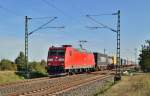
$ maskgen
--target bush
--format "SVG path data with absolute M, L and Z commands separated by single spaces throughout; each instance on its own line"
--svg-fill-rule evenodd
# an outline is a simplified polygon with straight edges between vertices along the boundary
M 23 52 L 20 52 L 18 56 L 15 60 L 15 64 L 17 65 L 17 70 L 20 71 L 25 71 L 26 69 L 25 56 Z
M 29 69 L 33 72 L 46 73 L 46 71 L 45 66 L 41 65 L 41 63 L 39 62 L 34 62 L 36 61 L 29 63 Z
M 140 56 L 139 61 L 140 59 L 139 65 L 140 65 L 142 70 L 145 72 L 150 72 L 150 40 L 147 40 L 146 43 L 146 45 L 143 45 L 142 48 L 141 54 L 138 56 Z
M 7 59 L 2 59 L 0 63 L 0 70 L 4 71 L 5 70 L 16 70 L 17 68 L 16 64 L 15 64 L 11 61 Z

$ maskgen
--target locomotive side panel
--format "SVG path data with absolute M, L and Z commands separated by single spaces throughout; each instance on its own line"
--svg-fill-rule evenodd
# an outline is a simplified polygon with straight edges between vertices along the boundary
M 65 69 L 73 69 L 88 68 L 93 68 L 95 65 L 94 59 L 94 55 L 92 53 L 88 53 L 80 51 L 76 50 L 78 49 L 70 48 L 65 49 L 67 50 L 66 53 L 65 65 Z

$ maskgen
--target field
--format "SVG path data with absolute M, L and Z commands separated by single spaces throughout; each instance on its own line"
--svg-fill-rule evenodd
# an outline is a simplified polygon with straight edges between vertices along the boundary
M 4 83 L 13 82 L 20 80 L 23 80 L 24 78 L 17 75 L 16 75 L 14 71 L 0 71 L 0 84 Z
M 150 96 L 150 73 L 139 73 L 141 74 L 137 74 L 132 76 L 124 76 L 122 77 L 122 81 L 120 81 L 105 92 L 102 93 L 97 95 L 98 96 Z

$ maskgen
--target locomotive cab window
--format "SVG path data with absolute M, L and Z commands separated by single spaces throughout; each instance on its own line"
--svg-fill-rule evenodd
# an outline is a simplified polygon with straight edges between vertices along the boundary
M 61 49 L 52 49 L 50 50 L 49 51 L 48 56 L 64 56 L 65 54 L 65 50 Z
M 58 57 L 59 56 L 64 56 L 65 54 L 65 50 L 57 50 Z
M 57 50 L 49 50 L 49 52 L 48 56 L 56 56 L 57 54 Z

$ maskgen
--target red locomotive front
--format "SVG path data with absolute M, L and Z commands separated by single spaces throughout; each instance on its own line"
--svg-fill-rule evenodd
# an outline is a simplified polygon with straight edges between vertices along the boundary
M 72 72 L 76 73 L 74 72 L 80 72 L 89 70 L 93 70 L 95 66 L 94 56 L 93 53 L 88 52 L 84 50 L 78 49 L 73 48 L 71 45 L 64 45 L 61 47 L 53 47 L 53 46 L 49 48 L 48 57 L 47 59 L 48 71 L 49 74 L 56 74 L 63 73 L 67 72 L 66 73 Z
M 64 65 L 65 61 L 64 63 L 65 55 L 65 51 L 66 49 L 62 47 L 50 47 L 49 49 L 47 61 L 48 69 L 48 73 L 51 74 L 60 73 L 64 72 Z

